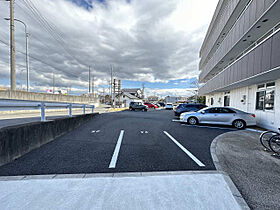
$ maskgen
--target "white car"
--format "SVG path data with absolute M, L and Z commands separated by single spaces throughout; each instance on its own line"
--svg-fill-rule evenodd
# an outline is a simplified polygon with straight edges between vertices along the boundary
M 229 107 L 209 107 L 202 109 L 197 112 L 192 112 L 182 113 L 180 116 L 180 122 L 188 123 L 192 125 L 198 124 L 201 123 L 210 124 L 231 125 L 236 128 L 238 129 L 242 129 L 248 126 L 256 125 L 256 122 L 255 115 L 250 113 L 247 113 L 237 109 Z
M 173 109 L 173 104 L 171 103 L 167 103 L 165 107 L 165 109 Z

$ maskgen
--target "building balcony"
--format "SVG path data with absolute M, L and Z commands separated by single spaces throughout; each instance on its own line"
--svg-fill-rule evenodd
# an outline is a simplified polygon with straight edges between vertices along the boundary
M 264 35 L 280 21 L 280 1 L 259 1 L 253 0 L 239 18 L 234 25 L 212 57 L 203 68 L 200 74 L 199 78 L 200 82 L 205 82 L 213 77 L 237 58 L 239 57 L 241 53 L 245 51 L 248 47 L 252 45 L 260 38 Z
M 232 89 L 260 83 L 273 80 L 280 78 L 280 28 L 252 49 L 215 76 L 211 79 L 206 82 L 199 90 L 199 94 L 202 95 L 210 94 L 215 92 L 228 91 Z

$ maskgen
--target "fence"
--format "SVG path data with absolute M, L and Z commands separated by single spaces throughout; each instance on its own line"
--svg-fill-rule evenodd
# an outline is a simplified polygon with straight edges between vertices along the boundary
M 75 108 L 82 108 L 83 110 L 83 114 L 86 114 L 86 108 L 91 108 L 92 114 L 94 111 L 94 105 L 81 104 L 73 103 L 69 103 L 51 102 L 39 101 L 41 102 L 35 101 L 22 100 L 6 99 L 0 99 L 0 111 L 24 110 L 40 109 L 41 111 L 41 121 L 46 121 L 46 109 L 48 108 L 57 109 L 68 108 L 69 110 L 69 117 L 72 117 L 72 109 Z

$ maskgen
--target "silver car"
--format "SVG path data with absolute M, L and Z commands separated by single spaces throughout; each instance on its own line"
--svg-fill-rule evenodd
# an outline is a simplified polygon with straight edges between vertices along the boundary
M 193 112 L 183 113 L 180 116 L 180 122 L 184 122 L 193 125 L 201 123 L 210 124 L 231 125 L 238 129 L 242 129 L 248 126 L 256 125 L 256 122 L 255 115 L 250 113 L 247 113 L 237 109 L 229 107 L 209 107 L 202 109 L 197 112 Z

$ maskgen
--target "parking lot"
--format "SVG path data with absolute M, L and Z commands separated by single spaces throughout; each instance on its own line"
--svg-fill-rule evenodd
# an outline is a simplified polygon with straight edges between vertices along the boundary
M 149 110 L 148 112 L 134 111 L 125 111 L 121 112 L 100 114 L 92 120 L 75 130 L 25 155 L 10 163 L 0 167 L 0 175 L 24 175 L 47 174 L 66 174 L 89 173 L 96 173 L 135 172 L 164 171 L 199 170 L 215 170 L 210 153 L 210 144 L 215 137 L 221 134 L 233 130 L 229 127 L 201 126 L 192 126 L 181 124 L 174 119 L 174 114 L 172 110 Z

